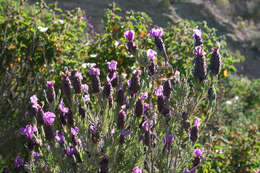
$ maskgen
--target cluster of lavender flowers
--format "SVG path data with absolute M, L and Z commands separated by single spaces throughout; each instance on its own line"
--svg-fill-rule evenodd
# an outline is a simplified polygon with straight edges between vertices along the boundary
M 126 81 L 117 70 L 117 62 L 113 60 L 107 63 L 108 69 L 104 83 L 100 78 L 100 69 L 93 65 L 89 71 L 90 86 L 82 83 L 84 79 L 81 73 L 75 68 L 71 73 L 67 71 L 61 74 L 61 86 L 62 96 L 56 95 L 55 90 L 55 83 L 51 81 L 46 82 L 46 95 L 48 106 L 38 104 L 38 99 L 35 95 L 30 98 L 30 115 L 36 120 L 32 124 L 28 124 L 25 128 L 20 128 L 20 133 L 28 138 L 28 148 L 31 152 L 34 163 L 39 162 L 43 156 L 42 148 L 44 143 L 48 145 L 49 150 L 59 147 L 63 150 L 62 156 L 69 159 L 74 159 L 76 165 L 84 162 L 91 163 L 96 159 L 99 162 L 94 165 L 99 165 L 98 172 L 107 173 L 119 162 L 121 158 L 117 160 L 111 157 L 111 153 L 105 151 L 107 146 L 111 147 L 118 144 L 122 147 L 129 143 L 129 139 L 138 136 L 140 140 L 134 139 L 137 145 L 143 145 L 145 154 L 152 151 L 157 147 L 162 147 L 161 150 L 172 154 L 175 140 L 179 140 L 176 131 L 172 128 L 170 122 L 180 114 L 172 106 L 174 98 L 174 89 L 180 82 L 180 73 L 176 70 L 171 78 L 165 80 L 155 88 L 154 76 L 157 72 L 156 56 L 160 54 L 165 58 L 165 64 L 169 63 L 165 46 L 162 38 L 163 30 L 153 28 L 150 32 L 150 36 L 154 39 L 154 43 L 158 50 L 159 54 L 154 50 L 148 49 L 146 54 L 150 61 L 149 65 L 145 71 L 137 70 L 133 71 L 131 78 Z M 203 52 L 203 46 L 201 32 L 198 28 L 195 28 L 193 37 L 195 41 L 195 54 L 194 79 L 201 82 L 207 78 L 207 66 L 205 56 Z M 200 118 L 191 117 L 186 113 L 182 111 L 182 119 L 180 123 L 176 121 L 184 130 L 188 136 L 188 141 L 191 147 L 198 141 L 201 121 Z M 218 75 L 222 64 L 217 46 L 212 52 L 210 69 L 213 76 Z M 134 42 L 135 31 L 130 30 L 123 33 L 126 39 L 129 52 L 136 54 L 137 48 Z M 194 150 L 195 156 L 191 170 L 186 167 L 185 172 L 194 172 L 199 166 L 201 162 L 204 149 L 196 149 Z M 147 166 L 147 162 L 152 160 L 143 156 L 144 160 L 144 164 L 133 165 L 131 169 L 133 173 L 141 173 L 143 169 L 154 169 Z M 15 160 L 15 166 L 20 169 L 24 164 L 24 160 L 18 156 Z M 214 87 L 210 87 L 209 94 L 214 95 Z M 189 118 L 194 120 L 193 127 L 190 127 Z M 165 129 L 161 130 L 158 125 L 164 125 Z M 145 85 L 145 80 L 153 86 Z M 172 162 L 165 161 L 168 165 Z M 46 111 L 51 108 L 53 111 Z M 123 151 L 120 151 L 121 156 Z

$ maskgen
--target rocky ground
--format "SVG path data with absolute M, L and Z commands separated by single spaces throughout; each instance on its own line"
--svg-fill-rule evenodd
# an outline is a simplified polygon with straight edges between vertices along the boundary
M 115 3 L 123 10 L 145 11 L 153 20 L 156 25 L 162 26 L 166 26 L 169 21 L 183 20 L 185 19 L 199 21 L 205 20 L 209 26 L 217 29 L 219 34 L 227 36 L 228 47 L 234 51 L 239 50 L 241 55 L 245 56 L 245 61 L 237 66 L 239 75 L 245 75 L 251 78 L 260 78 L 260 23 L 256 24 L 253 26 L 247 27 L 247 31 L 239 29 L 237 25 L 229 18 L 228 18 L 224 12 L 216 8 L 215 4 L 212 4 L 210 0 L 175 0 L 169 1 L 165 0 L 159 2 L 159 0 L 114 0 Z M 60 7 L 64 9 L 72 9 L 80 7 L 80 8 L 85 10 L 89 20 L 94 25 L 97 32 L 103 32 L 103 25 L 101 20 L 108 5 L 113 2 L 112 0 L 63 0 L 58 2 Z M 244 9 L 251 4 L 240 3 L 233 6 L 234 15 L 243 15 Z M 50 0 L 47 2 L 54 2 Z

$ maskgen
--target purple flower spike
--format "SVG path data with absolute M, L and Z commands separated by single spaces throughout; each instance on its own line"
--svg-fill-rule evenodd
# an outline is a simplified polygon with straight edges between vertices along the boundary
M 130 132 L 132 131 L 128 130 L 126 131 L 124 128 L 121 133 L 122 136 L 127 136 L 132 133 Z
M 18 168 L 25 166 L 24 165 L 24 159 L 19 156 L 18 155 L 14 161 L 15 167 Z
M 125 32 L 124 31 L 124 35 L 126 39 L 130 42 L 132 42 L 134 40 L 135 32 L 133 30 L 129 30 Z
M 151 37 L 161 37 L 163 34 L 163 29 L 160 28 L 156 29 L 154 28 L 149 31 L 151 32 L 149 32 Z
M 37 152 L 33 152 L 32 154 L 34 162 L 34 163 L 38 162 L 40 158 L 40 154 Z
M 92 75 L 96 75 L 99 76 L 100 75 L 100 71 L 99 68 L 91 67 L 90 70 L 89 74 L 92 76 Z
M 202 157 L 200 156 L 204 153 L 204 149 L 200 149 L 196 148 L 194 151 L 194 153 L 197 158 Z
M 134 167 L 136 168 L 133 168 L 132 172 L 135 173 L 142 173 L 142 170 L 138 167 Z
M 141 99 L 143 100 L 149 97 L 148 96 L 147 92 L 146 91 L 145 93 L 141 93 Z
M 56 117 L 54 113 L 50 112 L 46 112 L 45 114 L 44 112 L 43 120 L 46 124 L 51 125 L 54 121 L 55 117 Z
M 34 105 L 35 104 L 37 104 L 38 98 L 34 95 L 30 97 L 30 103 Z
M 110 71 L 116 71 L 117 66 L 117 62 L 113 60 L 111 62 L 107 62 L 108 67 Z
M 156 91 L 156 93 L 155 93 L 158 97 L 163 96 L 163 86 L 161 84 Z
M 201 119 L 200 118 L 196 118 L 194 121 L 194 126 L 195 126 L 199 127 L 200 125 L 200 124 Z
M 79 128 L 77 127 L 73 127 L 75 128 L 71 128 L 71 132 L 74 137 L 78 135 L 79 131 Z
M 155 57 L 157 54 L 157 52 L 151 49 L 148 49 L 146 55 L 147 53 L 147 58 L 148 56 L 153 63 L 155 58 Z

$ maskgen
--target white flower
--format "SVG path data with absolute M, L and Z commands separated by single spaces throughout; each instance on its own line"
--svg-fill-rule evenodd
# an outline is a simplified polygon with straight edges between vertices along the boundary
M 233 101 L 230 100 L 226 101 L 227 106 L 228 105 L 231 105 L 233 103 L 231 102 Z
M 41 32 L 45 32 L 49 29 L 46 27 L 38 26 L 39 31 Z

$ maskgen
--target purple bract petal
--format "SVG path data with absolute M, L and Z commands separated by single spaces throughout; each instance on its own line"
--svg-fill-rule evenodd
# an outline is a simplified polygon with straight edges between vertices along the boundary
M 63 115 L 69 112 L 69 108 L 64 106 L 64 105 L 62 98 L 58 106 L 59 110 Z
M 202 48 L 198 46 L 198 47 L 195 48 L 196 54 L 198 56 L 202 56 L 203 54 L 203 52 Z
M 196 148 L 194 151 L 194 153 L 196 157 L 200 157 L 204 152 L 204 149 L 200 149 Z
M 148 93 L 146 91 L 145 93 L 141 93 L 141 99 L 143 100 L 147 98 L 148 98 Z
M 50 112 L 45 112 L 43 116 L 43 120 L 46 124 L 51 125 L 54 121 L 55 117 L 56 117 L 54 113 Z
M 52 81 L 47 81 L 46 85 L 47 87 L 51 87 L 54 86 L 54 82 Z
M 200 123 L 201 119 L 200 118 L 196 118 L 194 121 L 194 126 L 198 126 L 196 127 L 200 126 Z
M 89 86 L 86 84 L 82 84 L 82 88 L 84 89 L 84 93 L 87 94 L 88 94 Z
M 34 95 L 30 97 L 30 103 L 33 104 L 37 104 L 38 98 L 37 99 L 36 95 Z
M 111 62 L 107 62 L 108 67 L 110 71 L 116 71 L 117 66 L 117 62 L 113 60 Z
M 129 30 L 125 32 L 124 33 L 125 38 L 129 41 L 133 41 L 134 40 L 135 32 L 133 30 Z
M 24 165 L 24 159 L 19 156 L 18 155 L 14 161 L 15 167 L 18 168 L 25 166 Z
M 155 93 L 159 98 L 159 96 L 163 96 L 163 86 L 161 84 L 156 91 Z
M 37 152 L 33 152 L 32 154 L 34 162 L 34 163 L 38 162 L 40 158 L 40 154 Z
M 79 132 L 79 128 L 76 126 L 73 128 L 71 128 L 71 132 L 73 136 L 77 136 Z
M 148 56 L 153 63 L 155 58 L 155 57 L 157 54 L 157 52 L 151 49 L 148 49 L 147 54 L 146 52 L 147 56 L 147 58 Z
M 133 168 L 132 172 L 135 173 L 142 173 L 142 170 L 138 167 L 134 167 L 136 168 Z
M 149 31 L 151 32 L 149 32 L 151 37 L 161 37 L 163 34 L 163 29 L 160 28 L 156 29 L 154 28 Z
M 100 71 L 99 68 L 91 67 L 90 70 L 89 74 L 92 76 L 92 75 L 96 75 L 99 76 L 100 75 Z
M 193 34 L 194 32 L 193 37 L 194 39 L 198 39 L 197 38 L 201 39 L 202 38 L 201 35 L 202 33 L 200 29 L 199 30 L 197 26 L 196 28 L 193 29 Z

